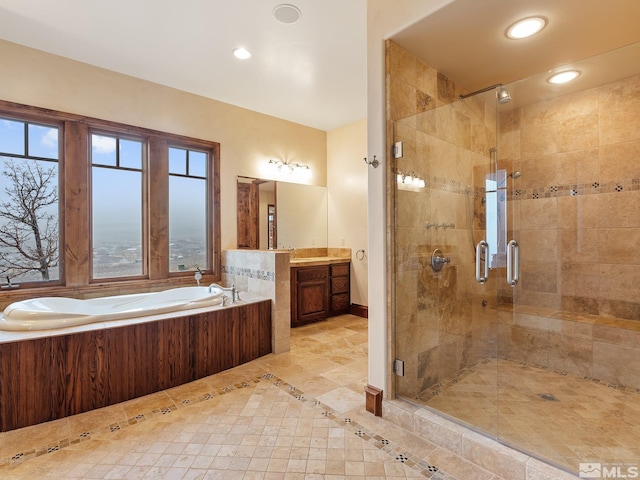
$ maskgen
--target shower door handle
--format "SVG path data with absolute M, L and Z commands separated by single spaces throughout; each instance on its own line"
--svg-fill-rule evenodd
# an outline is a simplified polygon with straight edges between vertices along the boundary
M 507 246 L 507 255 L 506 276 L 507 284 L 515 288 L 519 280 L 519 244 L 514 240 L 510 240 Z
M 476 279 L 478 283 L 483 284 L 488 280 L 489 272 L 489 245 L 485 240 L 481 240 L 476 246 Z M 484 268 L 482 268 L 482 258 L 484 254 Z

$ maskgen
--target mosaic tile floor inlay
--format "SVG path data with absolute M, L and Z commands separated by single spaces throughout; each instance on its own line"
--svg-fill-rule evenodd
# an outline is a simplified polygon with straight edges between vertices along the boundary
M 363 388 L 366 381 L 366 333 L 366 321 L 347 315 L 323 324 L 292 332 L 292 351 L 286 354 L 272 355 L 205 379 L 104 409 L 12 432 L 0 433 L 0 477 L 6 480 L 41 478 L 72 480 L 82 478 L 109 479 L 303 479 L 428 478 L 442 480 L 459 480 L 426 458 L 436 447 L 390 423 L 364 412 Z M 351 408 L 352 401 L 345 389 L 361 398 L 358 408 Z M 495 478 L 488 471 L 482 478 Z M 126 413 L 120 420 L 114 412 Z

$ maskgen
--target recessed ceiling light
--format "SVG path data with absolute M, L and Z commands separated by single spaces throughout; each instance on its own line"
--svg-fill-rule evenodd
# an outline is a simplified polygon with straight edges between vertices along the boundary
M 293 5 L 289 4 L 280 4 L 274 8 L 273 13 L 274 17 L 281 23 L 290 24 L 296 23 L 299 19 L 301 15 L 301 12 L 299 8 Z
M 536 16 L 522 19 L 516 22 L 509 27 L 506 32 L 507 37 L 514 39 L 520 39 L 529 37 L 541 31 L 546 25 L 547 21 L 544 17 Z
M 580 75 L 580 72 L 576 70 L 568 70 L 555 74 L 548 79 L 548 82 L 554 84 L 563 84 L 572 81 Z
M 244 47 L 240 47 L 233 50 L 233 52 L 234 56 L 239 59 L 247 59 L 251 57 L 252 56 L 250 52 L 246 49 Z

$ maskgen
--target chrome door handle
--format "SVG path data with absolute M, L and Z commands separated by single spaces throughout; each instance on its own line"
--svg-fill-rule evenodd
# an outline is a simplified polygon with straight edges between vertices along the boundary
M 507 284 L 513 287 L 516 286 L 519 280 L 519 244 L 514 240 L 510 240 L 507 246 L 507 255 L 506 276 Z
M 483 284 L 488 280 L 489 272 L 489 245 L 485 240 L 481 240 L 476 246 L 476 279 L 478 283 Z M 482 267 L 482 257 L 484 253 L 484 270 Z

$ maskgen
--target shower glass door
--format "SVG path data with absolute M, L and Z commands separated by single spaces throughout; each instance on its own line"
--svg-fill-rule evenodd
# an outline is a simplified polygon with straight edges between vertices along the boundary
M 514 287 L 501 280 L 498 284 L 498 439 L 576 473 L 586 463 L 601 465 L 602 478 L 636 478 L 640 463 L 640 258 L 640 75 L 608 71 L 612 76 L 604 82 L 551 87 L 546 72 L 509 85 L 513 101 L 500 108 L 498 122 L 498 167 L 507 173 L 507 236 L 519 244 L 520 280 Z M 587 73 L 602 69 L 608 55 L 626 55 L 625 50 L 640 51 L 638 44 L 574 64 L 575 69 Z
M 437 101 L 415 88 L 431 72 L 424 62 L 418 70 L 415 59 L 391 45 L 389 100 L 393 142 L 402 142 L 402 155 L 392 160 L 395 175 L 393 247 L 394 257 L 395 358 L 404 364 L 404 376 L 395 376 L 396 395 L 440 413 L 526 453 L 577 474 L 581 469 L 588 478 L 640 478 L 640 141 L 640 68 L 638 62 L 628 62 L 625 72 L 610 72 L 608 57 L 640 58 L 640 43 L 572 64 L 586 79 L 573 86 L 549 85 L 547 72 L 507 85 L 512 101 L 500 104 L 494 90 L 458 101 L 458 90 L 446 77 L 438 76 Z M 595 70 L 612 76 L 586 80 Z
M 395 357 L 404 363 L 404 376 L 396 376 L 396 395 L 428 407 L 493 436 L 497 436 L 497 284 L 503 277 L 495 272 L 504 270 L 506 239 L 505 221 L 507 212 L 502 186 L 496 183 L 505 177 L 497 172 L 495 155 L 497 110 L 496 91 L 491 91 L 423 111 L 394 123 L 394 141 L 402 143 L 402 157 L 395 159 L 395 339 Z M 482 254 L 482 269 L 487 261 L 488 279 L 478 282 L 476 278 L 476 244 L 487 240 L 492 246 L 488 257 Z

